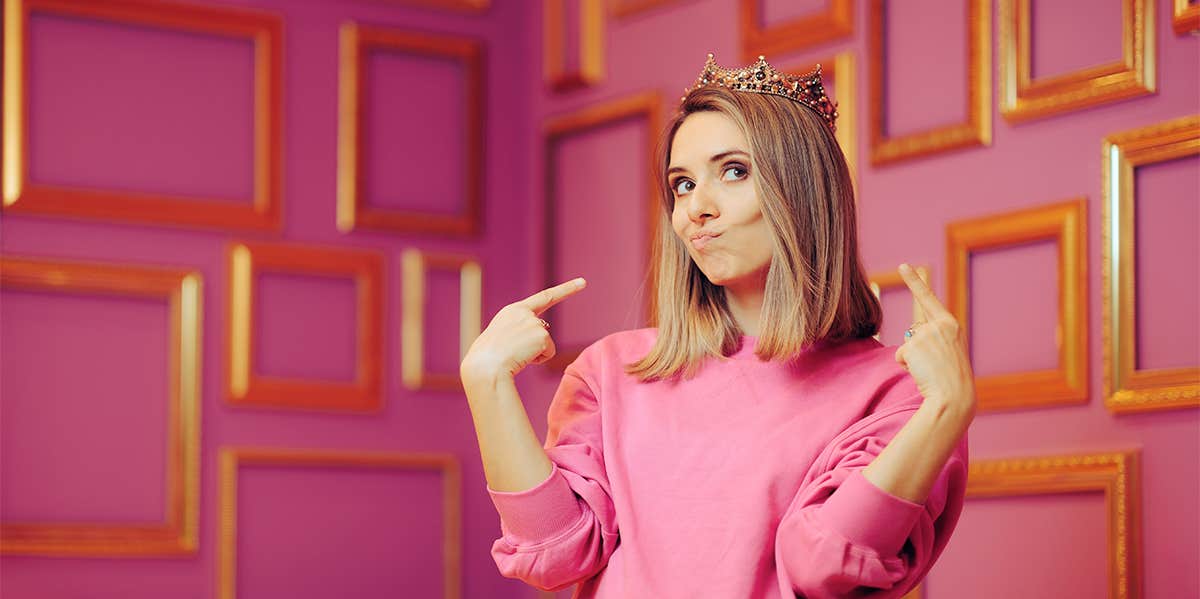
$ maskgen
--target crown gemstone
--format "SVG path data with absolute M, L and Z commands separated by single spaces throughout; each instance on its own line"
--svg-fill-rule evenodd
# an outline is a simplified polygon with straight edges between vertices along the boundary
M 681 99 L 681 103 L 685 102 L 688 94 L 697 89 L 712 85 L 733 90 L 776 95 L 790 99 L 815 111 L 824 119 L 831 131 L 836 131 L 836 103 L 829 100 L 825 93 L 821 79 L 821 65 L 817 65 L 808 73 L 799 76 L 776 71 L 761 54 L 753 66 L 736 69 L 727 69 L 716 64 L 714 54 L 708 53 L 704 68 L 693 87 L 685 88 L 685 94 Z

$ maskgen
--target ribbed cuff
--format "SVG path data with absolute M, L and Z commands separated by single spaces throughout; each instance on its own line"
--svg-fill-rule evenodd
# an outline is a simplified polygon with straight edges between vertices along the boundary
M 825 502 L 821 509 L 822 519 L 853 544 L 869 548 L 884 557 L 897 555 L 914 527 L 925 506 L 891 494 L 878 487 L 863 475 L 861 469 L 855 469 Z
M 497 491 L 486 487 L 500 517 L 504 534 L 515 544 L 533 544 L 554 538 L 579 522 L 583 513 L 578 498 L 567 482 L 556 463 L 552 462 L 552 471 L 546 479 L 537 485 L 524 491 L 512 492 Z

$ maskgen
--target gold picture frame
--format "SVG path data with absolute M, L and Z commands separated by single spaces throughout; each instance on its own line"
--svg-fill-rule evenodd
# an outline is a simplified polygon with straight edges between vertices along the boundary
M 825 10 L 777 24 L 764 27 L 761 0 L 738 0 L 738 7 L 743 61 L 752 62 L 761 54 L 769 57 L 793 52 L 821 44 L 851 37 L 854 31 L 854 0 L 830 0 L 829 5 Z
M 402 306 L 401 343 L 402 347 L 402 378 L 405 389 L 414 390 L 462 391 L 462 382 L 458 372 L 426 372 L 424 356 L 426 281 L 428 271 L 432 269 L 458 272 L 460 277 L 459 320 L 459 359 L 464 356 L 481 331 L 482 305 L 482 270 L 478 259 L 469 255 L 443 252 L 427 252 L 415 249 L 406 249 L 401 256 Z
M 651 91 L 633 94 L 586 107 L 574 112 L 549 118 L 543 126 L 543 164 L 545 168 L 543 186 L 544 210 L 543 233 L 543 289 L 555 285 L 555 265 L 553 257 L 558 238 L 554 224 L 555 206 L 553 158 L 558 145 L 567 137 L 631 119 L 640 120 L 646 124 L 648 144 L 642 150 L 646 153 L 640 163 L 651 164 L 661 126 L 662 100 L 659 92 Z M 654 238 L 661 209 L 658 199 L 659 188 L 650 171 L 646 169 L 645 178 L 647 219 L 648 227 L 645 233 L 648 248 Z M 544 363 L 549 367 L 561 370 L 578 356 L 584 348 L 559 345 L 555 357 Z M 646 320 L 651 320 L 654 314 L 653 293 L 647 293 L 642 311 Z M 646 255 L 646 267 L 652 282 L 655 275 L 649 250 Z M 553 315 L 555 309 L 551 308 L 546 314 Z M 546 319 L 553 323 L 553 316 Z
M 991 97 L 991 0 L 969 0 L 967 14 L 967 122 L 939 126 L 932 129 L 892 137 L 886 133 L 885 118 L 884 36 L 885 0 L 870 0 L 869 27 L 867 46 L 868 60 L 868 75 L 870 83 L 869 108 L 870 162 L 877 166 L 970 147 L 990 146 L 992 138 Z
M 0 255 L 0 287 L 51 293 L 87 294 L 161 300 L 167 302 L 170 314 L 168 355 L 170 364 L 165 481 L 163 521 L 155 523 L 7 522 L 0 524 L 0 554 L 13 555 L 92 557 L 173 556 L 195 555 L 198 547 L 200 404 L 203 308 L 202 277 L 198 272 L 128 264 L 78 262 Z
M 1142 370 L 1136 369 L 1136 281 L 1134 213 L 1136 204 L 1134 176 L 1137 167 L 1200 154 L 1200 115 L 1191 115 L 1111 135 L 1103 141 L 1103 239 L 1103 285 L 1104 384 L 1105 404 L 1111 412 L 1124 413 L 1200 406 L 1200 366 Z
M 1122 60 L 1033 81 L 1031 74 L 1031 47 L 1030 0 L 1000 0 L 999 20 L 1000 113 L 1010 122 L 1017 123 L 1154 93 L 1156 89 L 1155 21 L 1153 0 L 1122 0 Z
M 1141 453 L 1139 448 L 1103 453 L 976 460 L 970 462 L 966 495 L 967 499 L 1096 491 L 1104 493 L 1108 514 L 1107 520 L 1109 597 L 1116 599 L 1134 599 L 1142 596 L 1142 516 Z
M 341 468 L 413 470 L 434 470 L 442 474 L 443 546 L 443 599 L 461 599 L 462 545 L 462 480 L 461 467 L 456 456 L 447 453 L 371 452 L 331 450 L 233 447 L 222 447 L 219 454 L 220 498 L 220 531 L 217 560 L 217 591 L 219 599 L 237 599 L 238 472 L 245 466 L 268 466 L 306 468 Z
M 1031 407 L 1082 404 L 1088 401 L 1089 388 L 1086 212 L 1086 197 L 994 215 L 952 222 L 947 225 L 947 308 L 956 318 L 969 338 L 971 327 L 969 308 L 969 258 L 972 251 L 1015 245 L 1033 241 L 1052 239 L 1059 245 L 1057 265 L 1059 288 L 1057 341 L 1059 365 L 1054 369 L 980 376 L 975 379 L 978 406 L 981 411 Z
M 144 0 L 5 0 L 3 148 L 2 178 L 4 212 L 206 228 L 278 230 L 282 222 L 282 17 L 273 13 L 242 8 Z M 28 21 L 31 12 L 249 40 L 254 52 L 254 188 L 252 204 L 226 198 L 194 198 L 162 193 L 148 193 L 30 182 L 27 112 L 28 108 Z
M 483 42 L 472 38 L 410 31 L 365 25 L 350 21 L 340 27 L 337 194 L 336 224 L 339 231 L 345 233 L 361 228 L 399 232 L 430 233 L 461 237 L 475 237 L 481 232 L 482 222 L 486 85 Z M 453 60 L 462 64 L 464 73 L 464 132 L 462 164 L 465 175 L 464 208 L 457 215 L 368 206 L 363 195 L 366 171 L 364 158 L 369 127 L 366 121 L 366 106 L 369 84 L 367 77 L 367 58 L 371 51 L 388 51 Z
M 374 412 L 381 410 L 383 401 L 381 388 L 383 343 L 382 330 L 383 257 L 375 252 L 289 243 L 231 242 L 227 251 L 229 268 L 228 333 L 226 350 L 225 396 L 231 405 L 337 411 Z M 255 373 L 253 363 L 254 349 L 259 343 L 253 322 L 256 274 L 263 271 L 326 277 L 343 277 L 353 279 L 357 290 L 357 354 L 355 381 L 349 382 L 263 376 Z
M 1200 30 L 1200 4 L 1191 3 L 1189 0 L 1173 0 L 1173 30 L 1178 34 L 1195 33 Z
M 565 29 L 562 25 L 566 8 L 564 3 L 569 0 L 543 0 L 543 65 L 545 82 L 554 92 L 564 92 L 598 84 L 606 76 L 605 55 L 606 13 L 605 0 L 577 0 L 580 7 L 579 40 L 578 44 L 580 56 L 577 70 L 568 70 L 565 55 L 568 42 L 565 38 Z
M 835 136 L 845 156 L 855 190 L 855 196 L 857 200 L 859 166 L 857 133 L 858 107 L 856 59 L 852 51 L 843 51 L 799 69 L 787 69 L 787 73 L 798 76 L 807 74 L 820 63 L 822 69 L 823 79 L 833 77 L 833 99 L 837 105 L 838 116 Z

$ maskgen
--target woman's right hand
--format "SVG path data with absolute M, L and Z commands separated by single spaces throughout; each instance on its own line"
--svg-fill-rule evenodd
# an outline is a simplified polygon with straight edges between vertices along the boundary
M 460 377 L 466 382 L 469 377 L 485 377 L 506 376 L 513 377 L 531 363 L 541 364 L 556 355 L 556 348 L 547 328 L 543 327 L 539 318 L 543 312 L 586 287 L 586 281 L 581 277 L 544 290 L 500 309 L 483 332 L 474 341 L 460 364 Z

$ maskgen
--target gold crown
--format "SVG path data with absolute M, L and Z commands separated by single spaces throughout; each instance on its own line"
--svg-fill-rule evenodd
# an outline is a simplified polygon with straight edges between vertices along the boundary
M 793 100 L 817 112 L 827 123 L 831 131 L 836 131 L 836 118 L 838 114 L 835 103 L 826 96 L 821 79 L 821 67 L 818 63 L 813 70 L 802 76 L 793 75 L 776 71 L 761 54 L 754 65 L 738 69 L 727 69 L 716 65 L 713 53 L 708 53 L 706 63 L 702 72 L 693 86 L 685 89 L 685 94 L 681 99 L 681 103 L 691 91 L 701 87 L 714 85 L 739 91 L 777 95 Z

